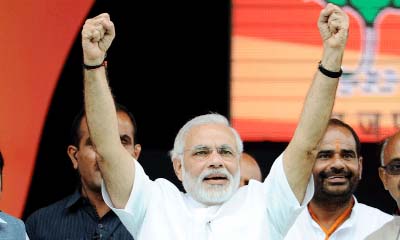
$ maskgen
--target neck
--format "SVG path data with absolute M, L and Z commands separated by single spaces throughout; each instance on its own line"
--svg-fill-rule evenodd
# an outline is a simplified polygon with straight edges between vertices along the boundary
M 88 199 L 90 203 L 95 209 L 96 212 L 100 219 L 106 214 L 110 211 L 110 209 L 104 201 L 101 192 L 97 192 L 88 190 L 88 189 L 83 186 L 82 187 L 82 195 Z
M 353 205 L 353 199 L 351 196 L 351 198 L 345 201 L 339 202 L 341 203 L 335 202 L 323 202 L 317 201 L 314 199 L 312 199 L 309 205 L 309 210 L 312 211 L 315 216 L 318 220 L 319 225 L 323 226 L 326 229 L 330 229 L 338 218 L 350 207 Z M 350 215 L 346 217 L 346 220 Z

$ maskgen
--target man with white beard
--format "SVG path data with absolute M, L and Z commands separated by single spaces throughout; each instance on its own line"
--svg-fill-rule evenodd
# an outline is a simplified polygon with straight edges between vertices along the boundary
M 212 205 L 213 204 L 220 204 L 228 200 L 238 188 L 240 181 L 240 170 L 238 169 L 233 175 L 228 172 L 225 168 L 209 169 L 205 169 L 198 177 L 194 176 L 189 172 L 185 170 L 187 168 L 184 163 L 183 158 L 181 158 L 182 170 L 182 179 L 181 180 L 186 191 L 191 194 L 192 197 L 200 202 Z M 205 152 L 198 156 L 196 152 L 194 157 L 201 161 L 209 158 L 213 150 L 208 148 L 207 146 L 198 146 L 192 151 L 197 152 Z M 235 151 L 228 146 L 223 146 L 216 151 L 225 152 L 225 154 L 221 154 L 222 158 L 224 158 L 228 161 L 235 155 L 231 154 Z M 204 185 L 203 181 L 208 179 L 213 179 L 217 180 L 219 179 L 222 181 L 227 180 L 229 185 L 223 184 L 210 184 Z M 221 117 L 216 115 L 215 115 L 215 117 Z M 171 157 L 174 158 L 175 156 Z
M 180 192 L 177 187 L 165 179 L 150 180 L 140 165 L 124 148 L 120 143 L 112 94 L 108 85 L 104 58 L 115 36 L 115 27 L 108 14 L 104 13 L 87 20 L 82 30 L 82 43 L 84 59 L 84 72 L 85 104 L 90 135 L 99 156 L 97 160 L 104 180 L 102 188 L 105 200 L 136 240 L 161 240 L 248 239 L 269 239 L 278 240 L 283 238 L 298 215 L 310 200 L 313 194 L 313 183 L 311 172 L 315 160 L 314 151 L 327 126 L 333 106 L 348 32 L 348 16 L 338 7 L 329 3 L 321 12 L 317 22 L 323 43 L 323 51 L 321 60 L 306 98 L 302 113 L 293 137 L 288 146 L 274 163 L 267 178 L 263 182 L 251 181 L 247 187 L 239 188 L 240 174 L 240 161 L 243 150 L 243 143 L 237 131 L 231 127 L 227 119 L 220 114 L 207 114 L 196 117 L 186 123 L 177 134 L 173 148 L 170 153 L 176 175 L 182 182 L 187 193 Z

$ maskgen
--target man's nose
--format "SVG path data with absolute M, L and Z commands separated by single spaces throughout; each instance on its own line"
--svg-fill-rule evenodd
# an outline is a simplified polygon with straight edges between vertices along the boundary
M 331 168 L 338 169 L 344 169 L 345 167 L 344 159 L 343 158 L 339 153 L 335 153 L 332 160 L 333 161 L 331 165 Z
M 218 152 L 218 151 L 214 149 L 210 155 L 209 162 L 209 167 L 218 168 L 224 166 L 224 162 L 222 157 Z

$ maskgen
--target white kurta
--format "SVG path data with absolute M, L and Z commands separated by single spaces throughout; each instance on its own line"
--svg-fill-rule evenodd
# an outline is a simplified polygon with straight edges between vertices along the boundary
M 395 216 L 393 219 L 385 224 L 380 228 L 367 237 L 366 240 L 400 240 L 400 216 Z
M 350 217 L 341 224 L 330 237 L 329 240 L 361 240 L 393 218 L 392 216 L 376 208 L 371 207 L 361 203 L 358 203 L 356 198 L 354 197 L 355 202 L 351 212 Z M 313 220 L 307 208 L 305 208 L 298 218 L 293 226 L 289 231 L 285 239 L 286 240 L 325 240 L 325 234 L 318 224 Z
M 103 184 L 102 188 L 105 201 L 119 217 L 128 230 L 136 240 L 216 240 L 270 239 L 276 240 L 282 239 L 297 217 L 311 199 L 313 195 L 314 187 L 312 176 L 307 187 L 307 191 L 302 205 L 299 204 L 287 181 L 283 170 L 282 153 L 272 166 L 270 173 L 263 183 L 256 181 L 250 181 L 249 185 L 239 189 L 230 200 L 221 205 L 208 207 L 201 204 L 192 199 L 189 195 L 181 192 L 172 183 L 165 179 L 150 180 L 139 163 L 135 161 L 135 175 L 134 186 L 125 209 L 114 209 Z

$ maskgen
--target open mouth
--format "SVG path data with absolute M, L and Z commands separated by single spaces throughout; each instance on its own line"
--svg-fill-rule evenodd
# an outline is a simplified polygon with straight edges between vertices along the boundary
M 325 179 L 330 183 L 337 184 L 339 184 L 346 183 L 348 179 L 347 178 L 345 175 L 332 175 L 334 176 L 330 176 Z
M 207 176 L 202 180 L 210 184 L 224 184 L 228 181 L 229 181 L 227 176 L 224 174 L 211 174 Z

